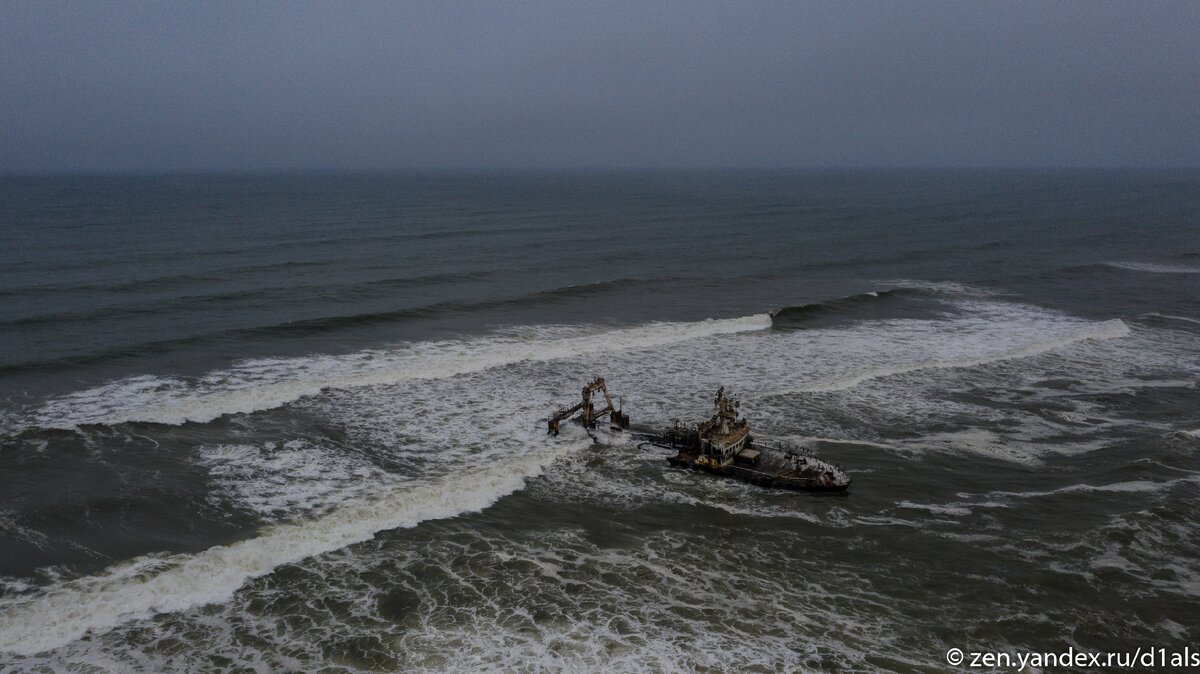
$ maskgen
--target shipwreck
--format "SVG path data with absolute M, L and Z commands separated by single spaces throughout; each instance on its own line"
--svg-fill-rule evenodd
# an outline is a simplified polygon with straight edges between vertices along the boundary
M 785 443 L 768 441 L 753 437 L 748 419 L 739 416 L 739 403 L 726 395 L 722 386 L 714 399 L 715 413 L 707 420 L 689 426 L 678 422 L 661 433 L 634 433 L 633 438 L 641 441 L 638 447 L 649 445 L 675 450 L 676 454 L 667 460 L 672 466 L 702 471 L 769 488 L 818 492 L 842 492 L 848 489 L 851 479 L 842 466 L 818 458 L 808 451 Z M 597 377 L 582 388 L 580 402 L 559 409 L 546 421 L 548 433 L 558 435 L 564 421 L 574 422 L 588 429 L 597 429 L 606 419 L 612 431 L 624 431 L 630 428 L 630 417 L 614 402 L 603 377 Z
M 722 386 L 714 399 L 716 410 L 710 419 L 693 425 L 676 424 L 659 435 L 652 436 L 644 443 L 677 450 L 677 454 L 667 460 L 674 466 L 703 471 L 769 488 L 819 492 L 840 492 L 848 489 L 852 479 L 841 466 L 815 457 L 809 452 L 784 443 L 764 441 L 753 437 L 749 422 L 738 414 L 739 403 L 726 396 Z
M 570 420 L 581 425 L 586 429 L 595 429 L 601 420 L 607 418 L 613 428 L 619 430 L 628 429 L 630 422 L 629 417 L 619 407 L 614 405 L 604 378 L 596 377 L 582 389 L 581 400 L 573 405 L 561 408 L 547 421 L 549 434 L 558 436 L 561 422 Z M 597 408 L 592 397 L 598 393 L 601 395 L 604 401 L 603 406 Z

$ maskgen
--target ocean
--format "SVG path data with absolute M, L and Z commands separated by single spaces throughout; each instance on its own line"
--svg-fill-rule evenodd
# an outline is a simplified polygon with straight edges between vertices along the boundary
M 1200 642 L 1200 171 L 688 171 L 0 177 L 0 672 L 952 671 L 946 652 L 1178 651 Z M 845 466 L 854 483 L 843 495 L 779 492 L 668 467 L 667 452 L 610 432 L 546 434 L 545 419 L 593 377 L 603 375 L 640 432 L 707 417 L 719 385 L 736 397 L 758 436 L 794 443 Z

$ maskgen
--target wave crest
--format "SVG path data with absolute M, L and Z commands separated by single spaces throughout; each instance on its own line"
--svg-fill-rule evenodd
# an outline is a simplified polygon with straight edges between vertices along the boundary
M 370 500 L 350 502 L 320 519 L 274 526 L 257 537 L 193 554 L 142 557 L 100 574 L 56 584 L 36 594 L 0 600 L 0 650 L 28 656 L 67 644 L 91 632 L 104 632 L 131 620 L 162 612 L 173 612 L 226 600 L 248 581 L 267 575 L 279 567 L 371 539 L 383 530 L 414 527 L 423 522 L 482 511 L 503 497 L 522 489 L 527 479 L 539 475 L 553 460 L 590 442 L 586 437 L 572 445 L 561 445 L 510 462 L 494 464 L 467 474 L 460 473 L 392 492 Z
M 864 369 L 848 375 L 811 384 L 792 392 L 827 392 L 847 390 L 870 380 L 925 370 L 975 367 L 1001 361 L 1032 357 L 1085 340 L 1122 338 L 1129 335 L 1132 331 L 1122 319 L 1111 319 L 1096 324 L 1090 325 L 1073 334 L 1030 344 L 978 357 L 933 361 L 896 366 Z
M 123 379 L 53 399 L 17 423 L 35 427 L 71 430 L 82 425 L 139 422 L 179 425 L 189 422 L 207 423 L 223 416 L 273 409 L 329 388 L 349 388 L 425 379 L 441 379 L 525 361 L 552 361 L 586 354 L 652 347 L 712 336 L 765 329 L 771 326 L 770 315 L 760 314 L 730 319 L 712 319 L 688 323 L 653 323 L 636 327 L 580 334 L 560 328 L 535 328 L 518 335 L 495 335 L 470 339 L 411 343 L 392 350 L 367 350 L 346 355 L 293 358 L 256 359 L 193 380 L 144 376 Z
M 1130 262 L 1105 262 L 1104 265 L 1109 267 L 1131 271 L 1150 273 L 1167 274 L 1200 274 L 1200 267 L 1194 267 L 1178 265 L 1169 265 L 1152 263 Z

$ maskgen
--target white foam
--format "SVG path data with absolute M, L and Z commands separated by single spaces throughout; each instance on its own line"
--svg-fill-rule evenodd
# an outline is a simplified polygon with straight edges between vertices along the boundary
M 696 419 L 708 411 L 708 396 L 720 383 L 740 394 L 745 408 L 761 432 L 778 437 L 797 436 L 869 443 L 915 455 L 939 445 L 956 452 L 965 449 L 1000 459 L 1036 463 L 1044 453 L 1078 453 L 1103 447 L 1102 429 L 1094 423 L 1085 428 L 1068 427 L 1019 406 L 992 406 L 945 394 L 946 390 L 977 385 L 986 391 L 1034 377 L 1023 390 L 1047 391 L 1036 383 L 1050 372 L 1073 381 L 1115 377 L 1141 382 L 1134 369 L 1157 369 L 1159 364 L 1147 362 L 1148 346 L 1159 332 L 1149 329 L 1132 330 L 1122 320 L 1088 321 L 1059 312 L 1008 301 L 969 298 L 952 300 L 956 311 L 933 318 L 866 320 L 832 328 L 778 330 L 737 339 L 733 349 L 726 340 L 697 340 L 661 348 L 615 354 L 604 362 L 604 371 L 621 373 L 626 388 L 636 392 L 635 420 Z M 899 423 L 922 434 L 897 440 L 888 430 Z M 988 434 L 963 424 L 965 419 L 980 419 L 1000 431 Z
M 0 510 L 0 532 L 6 532 L 18 540 L 22 540 L 41 550 L 49 550 L 50 538 L 44 533 L 28 528 L 20 523 L 17 513 L 7 510 Z
M 1200 596 L 1200 571 L 1193 553 L 1195 533 L 1193 521 L 1165 519 L 1150 509 L 1117 514 L 1094 535 L 1063 546 L 1050 546 L 1070 554 L 1076 564 L 1086 564 L 1087 569 L 1093 571 L 1106 568 L 1121 570 L 1158 590 L 1193 597 Z
M 209 499 L 219 504 L 230 503 L 265 517 L 276 517 L 303 512 L 319 512 L 348 499 L 378 490 L 386 477 L 382 471 L 358 455 L 321 446 L 305 440 L 291 440 L 281 444 L 254 445 L 236 444 L 203 446 L 198 454 L 199 464 L 208 468 L 213 491 Z
M 705 337 L 765 329 L 772 325 L 768 313 L 743 317 L 687 323 L 654 323 L 637 327 L 579 334 L 579 330 L 547 327 L 538 332 L 532 328 L 516 334 L 406 344 L 390 350 L 367 350 L 347 355 L 257 359 L 192 380 L 144 376 L 128 378 L 53 399 L 29 416 L 27 424 L 48 428 L 72 429 L 81 425 L 144 422 L 178 425 L 188 422 L 208 422 L 225 415 L 254 412 L 278 407 L 329 388 L 348 388 L 416 380 L 446 378 L 525 361 L 543 362 L 596 353 L 660 346 Z
M 932 281 L 916 279 L 886 279 L 873 282 L 891 288 L 909 288 L 947 294 L 970 296 L 995 296 L 1005 294 L 1001 291 L 979 287 L 952 281 Z
M 723 562 L 741 570 L 732 579 L 727 566 L 713 564 L 709 546 L 672 532 L 648 535 L 641 546 L 623 549 L 600 548 L 571 531 L 550 531 L 527 543 L 508 538 L 492 542 L 468 564 L 450 564 L 465 553 L 458 545 L 432 544 L 428 554 L 438 569 L 457 568 L 446 573 L 450 582 L 472 588 L 479 598 L 470 610 L 458 611 L 437 600 L 443 592 L 426 578 L 407 580 L 411 592 L 430 598 L 424 611 L 435 615 L 398 631 L 390 645 L 407 658 L 399 668 L 420 671 L 654 671 L 679 672 L 740 669 L 802 671 L 813 667 L 813 649 L 828 654 L 821 661 L 835 669 L 853 669 L 863 661 L 856 644 L 874 643 L 878 654 L 890 640 L 889 617 L 906 609 L 869 590 L 869 585 L 845 570 L 814 569 L 799 579 L 785 575 L 796 562 L 765 546 L 739 546 L 726 552 Z M 513 599 L 511 587 L 521 594 L 538 597 L 539 611 L 533 615 L 527 602 Z M 490 560 L 499 559 L 507 583 L 494 583 L 496 564 Z
M 0 600 L 0 651 L 30 655 L 67 644 L 90 632 L 104 632 L 132 619 L 226 600 L 248 581 L 269 574 L 278 567 L 365 541 L 381 530 L 413 527 L 422 522 L 483 510 L 502 497 L 520 489 L 527 478 L 537 475 L 553 460 L 579 445 L 563 445 L 514 460 L 404 488 L 371 500 L 352 501 L 318 520 L 280 525 L 267 529 L 255 538 L 193 554 L 142 557 L 100 575 L 55 584 L 35 596 Z
M 1179 484 L 1188 483 L 1200 484 L 1200 477 L 1185 477 L 1160 482 L 1145 480 L 1137 480 L 1098 485 L 1094 485 L 1083 483 L 1046 491 L 1013 492 L 1009 491 L 998 491 L 990 492 L 987 496 L 1015 498 L 1027 498 L 1051 496 L 1072 493 L 1091 492 L 1146 493 L 1155 492 L 1171 488 Z
M 909 442 L 919 447 L 939 446 L 956 451 L 963 450 L 993 459 L 1011 461 L 1028 465 L 1038 465 L 1041 461 L 1041 455 L 1049 450 L 1035 441 L 1025 441 L 982 428 L 968 428 L 960 431 L 937 433 L 928 433 Z M 1075 448 L 1075 452 L 1097 449 L 1102 445 L 1094 444 Z M 1054 445 L 1052 451 L 1063 452 L 1067 449 L 1062 445 Z
M 888 377 L 926 370 L 976 367 L 1001 361 L 1027 358 L 1065 347 L 1084 340 L 1111 339 L 1128 336 L 1130 332 L 1128 325 L 1120 319 L 1112 319 L 1083 326 L 1074 333 L 1033 342 L 979 356 L 973 356 L 957 359 L 937 360 L 887 367 L 866 368 L 849 375 L 812 383 L 791 392 L 826 392 L 847 390 L 873 379 Z
M 934 514 L 951 516 L 956 517 L 966 516 L 971 514 L 971 509 L 962 505 L 956 504 L 920 504 L 907 501 L 902 501 L 897 504 L 898 508 L 924 510 Z
M 817 436 L 810 436 L 792 435 L 781 437 L 785 441 L 804 446 L 812 446 L 818 443 L 835 444 L 842 444 L 871 447 L 888 450 L 901 451 L 911 451 L 909 448 L 893 444 L 889 444 L 859 439 Z
M 1185 639 L 1188 633 L 1188 629 L 1182 625 L 1169 619 L 1163 619 L 1156 627 L 1170 635 L 1173 638 L 1182 641 Z
M 1105 262 L 1104 264 L 1111 267 L 1133 271 L 1152 273 L 1169 274 L 1200 274 L 1200 267 L 1195 267 L 1176 265 L 1168 265 L 1152 263 L 1132 262 Z
M 970 515 L 977 509 L 995 509 L 1010 508 L 1009 504 L 999 501 L 962 501 L 939 504 L 925 504 L 908 501 L 900 501 L 895 506 L 901 509 L 924 510 L 937 515 L 944 515 L 957 518 Z M 958 496 L 969 496 L 961 494 Z
M 36 586 L 28 582 L 26 579 L 0 576 L 0 596 L 18 594 L 30 592 L 36 589 Z
M 549 458 L 565 439 L 589 442 L 576 427 L 546 446 L 539 416 L 576 393 L 580 374 L 604 373 L 640 425 L 707 414 L 713 385 L 724 382 L 745 396 L 747 416 L 774 435 L 804 432 L 806 442 L 854 442 L 890 418 L 915 418 L 918 431 L 957 429 L 958 419 L 1038 422 L 1037 416 L 946 399 L 947 387 L 978 387 L 980 395 L 999 397 L 996 381 L 1024 396 L 1042 380 L 1127 379 L 1131 361 L 1150 371 L 1143 358 L 1184 361 L 1174 350 L 1147 351 L 1144 339 L 1161 331 L 1138 328 L 1133 339 L 1078 345 L 1043 357 L 968 371 L 942 371 L 875 381 L 843 393 L 754 401 L 766 387 L 807 384 L 869 367 L 895 368 L 984 359 L 1075 336 L 1103 325 L 1013 302 L 982 302 L 936 320 L 862 321 L 832 329 L 774 331 L 730 339 L 691 339 L 609 352 L 608 345 L 550 362 L 542 359 L 413 384 L 383 370 L 374 386 L 354 385 L 303 399 L 299 412 L 339 431 L 335 446 L 230 445 L 199 450 L 217 471 L 218 494 L 257 512 L 313 513 L 350 493 L 302 491 L 275 502 L 255 497 L 282 478 L 303 483 L 323 465 L 352 477 L 357 456 L 343 466 L 338 454 L 347 445 L 415 481 L 368 502 L 358 497 L 318 520 L 264 529 L 257 539 L 192 555 L 144 558 L 91 579 L 51 581 L 49 592 L 26 588 L 24 598 L 0 598 L 0 648 L 33 640 L 22 653 L 67 644 L 33 660 L 7 660 L 32 669 L 81 669 L 180 671 L 212 669 L 217 656 L 245 669 L 297 671 L 350 665 L 329 662 L 329 644 L 379 640 L 404 670 L 432 669 L 721 670 L 758 665 L 764 669 L 871 668 L 860 644 L 883 644 L 872 655 L 903 656 L 903 643 L 888 644 L 913 608 L 904 597 L 877 595 L 844 565 L 822 563 L 819 544 L 811 556 L 794 557 L 790 545 L 731 545 L 723 553 L 746 562 L 735 575 L 712 565 L 711 549 L 726 542 L 720 526 L 654 530 L 634 541 L 591 541 L 594 532 L 565 526 L 495 532 L 474 522 L 438 526 L 437 535 L 401 531 L 378 549 L 372 544 L 321 555 L 322 550 L 367 538 L 390 520 L 448 516 L 504 494 L 511 484 L 477 484 L 480 475 L 531 471 L 511 462 L 532 446 Z M 976 533 L 991 518 L 953 519 L 966 509 L 1017 507 L 1019 496 L 977 494 L 949 503 L 899 505 L 943 513 L 941 518 L 889 506 L 872 518 L 825 500 L 782 497 L 749 485 L 660 468 L 665 458 L 618 445 L 606 450 L 577 452 L 529 487 L 548 507 L 588 499 L 615 507 L 675 501 L 752 517 L 797 517 L 794 530 L 819 536 L 818 527 L 856 527 L 864 538 L 876 527 L 899 527 L 976 544 L 1011 540 Z M 252 386 L 360 374 L 371 384 L 371 363 L 409 363 L 417 355 L 387 351 L 305 372 L 298 366 L 321 359 L 287 359 Z M 999 455 L 1037 443 L 1013 440 L 1026 426 L 1004 423 L 1000 434 L 945 433 L 939 441 Z M 379 577 L 420 597 L 397 623 L 379 617 Z M 548 329 L 502 336 L 504 344 L 538 344 L 593 335 Z M 424 351 L 440 363 L 484 345 L 477 338 Z M 246 583 L 298 558 L 306 572 Z M 1162 482 L 1100 485 L 1100 491 L 1151 491 Z M 140 621 L 143 616 L 211 601 L 221 604 Z M 826 425 L 813 410 L 826 402 L 834 413 Z M 1049 567 L 1047 552 L 1034 545 L 1030 559 Z M 295 603 L 320 617 L 293 621 Z M 879 438 L 879 446 L 905 450 L 907 441 Z M 414 565 L 446 575 L 441 586 Z M 470 593 L 467 601 L 446 602 L 447 592 Z M 70 640 L 116 626 L 94 639 Z M 469 397 L 471 416 L 456 416 Z M 752 615 L 736 607 L 770 607 Z M 187 382 L 198 395 L 205 383 Z
M 1154 312 L 1150 312 L 1142 315 L 1144 316 L 1150 316 L 1195 324 L 1200 324 L 1200 320 L 1193 318 Z

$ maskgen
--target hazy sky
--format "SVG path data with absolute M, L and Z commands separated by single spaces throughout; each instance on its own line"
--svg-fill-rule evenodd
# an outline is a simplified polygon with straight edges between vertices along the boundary
M 1200 1 L 1074 2 L 746 2 L 348 2 L 65 2 L 0 0 L 0 171 L 324 169 L 641 166 L 1200 166 Z

